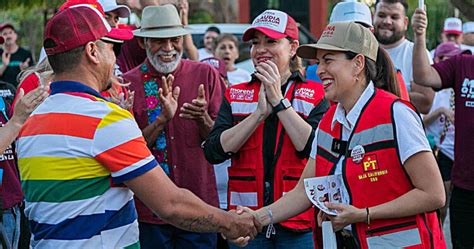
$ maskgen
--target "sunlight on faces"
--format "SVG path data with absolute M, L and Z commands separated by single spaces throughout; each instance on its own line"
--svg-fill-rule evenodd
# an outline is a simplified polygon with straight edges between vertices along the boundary
M 234 64 L 239 55 L 238 49 L 235 43 L 229 39 L 225 39 L 223 40 L 217 44 L 215 52 L 215 56 L 220 59 L 222 59 L 225 63 L 227 71 L 228 70 L 234 67 Z
M 374 21 L 375 35 L 378 41 L 382 44 L 388 45 L 396 42 L 403 38 L 408 27 L 408 19 L 405 13 L 405 9 L 401 3 L 397 3 L 389 4 L 391 3 L 379 2 L 376 7 L 376 11 L 374 17 Z
M 287 38 L 278 39 L 274 39 L 267 36 L 260 31 L 256 31 L 252 39 L 251 54 L 252 61 L 255 66 L 263 62 L 270 60 L 276 64 L 278 68 L 280 73 L 284 72 L 289 70 L 291 58 L 296 54 L 296 50 L 299 45 L 297 41 L 290 42 Z
M 159 72 L 165 74 L 173 72 L 178 66 L 182 57 L 182 38 L 180 35 L 179 37 L 165 38 L 145 38 L 145 45 L 147 57 L 150 62 L 155 69 Z
M 340 102 L 344 101 L 345 98 L 350 96 L 352 91 L 356 85 L 355 75 L 354 64 L 354 59 L 352 60 L 347 59 L 344 52 L 319 49 L 317 49 L 316 62 L 318 63 L 317 74 L 322 81 L 325 92 L 325 97 L 331 101 Z

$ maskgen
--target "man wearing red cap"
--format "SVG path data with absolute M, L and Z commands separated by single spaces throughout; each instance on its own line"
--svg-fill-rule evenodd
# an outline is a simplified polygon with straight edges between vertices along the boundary
M 32 56 L 30 52 L 21 47 L 17 43 L 17 34 L 15 29 L 12 24 L 7 23 L 0 26 L 0 33 L 5 41 L 4 48 L 0 49 L 0 53 L 3 59 L 0 62 L 0 80 L 13 84 L 16 87 L 18 83 L 16 78 L 20 71 L 34 64 Z
M 242 217 L 222 211 L 207 205 L 188 191 L 178 188 L 167 178 L 150 152 L 132 115 L 127 111 L 107 101 L 98 93 L 107 89 L 115 60 L 113 41 L 121 39 L 119 34 L 109 26 L 99 11 L 89 5 L 76 5 L 59 12 L 49 21 L 45 29 L 44 47 L 55 76 L 51 86 L 51 94 L 33 113 L 20 132 L 17 149 L 22 186 L 26 201 L 25 213 L 29 221 L 32 233 L 31 246 L 35 248 L 140 248 L 137 216 L 133 199 L 133 192 L 162 218 L 184 229 L 200 232 L 222 232 L 230 237 L 247 236 L 253 237 L 256 233 L 254 220 L 251 216 Z M 168 88 L 164 87 L 163 94 L 168 96 Z

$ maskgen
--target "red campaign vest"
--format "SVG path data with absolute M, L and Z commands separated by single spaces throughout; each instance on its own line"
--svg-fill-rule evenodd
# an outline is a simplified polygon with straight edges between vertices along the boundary
M 346 157 L 343 163 L 343 178 L 351 199 L 351 205 L 359 208 L 372 207 L 395 199 L 409 191 L 413 188 L 409 178 L 404 169 L 397 152 L 397 146 L 396 133 L 392 117 L 392 105 L 397 101 L 402 101 L 415 111 L 415 108 L 409 103 L 399 99 L 395 96 L 382 90 L 377 89 L 364 108 L 344 149 L 338 150 L 337 141 L 341 138 L 342 128 L 338 121 L 331 130 L 331 124 L 337 107 L 331 107 L 320 122 L 317 145 L 318 144 L 316 159 L 316 176 L 324 176 L 333 174 L 337 163 L 342 154 L 334 151 L 342 152 Z M 404 218 L 372 220 L 369 228 L 365 222 L 353 224 L 352 231 L 356 238 L 360 248 L 386 247 L 392 244 L 392 248 L 445 248 L 445 243 L 441 225 L 435 211 Z M 361 145 L 365 151 L 358 161 L 356 157 L 352 157 L 352 150 L 357 150 Z
M 229 175 L 228 190 L 228 197 L 229 209 L 235 209 L 237 205 L 247 206 L 253 209 L 257 209 L 263 207 L 264 197 L 264 166 L 262 152 L 263 154 L 263 136 L 264 122 L 262 122 L 239 150 L 232 158 L 232 164 L 228 171 Z M 279 121 L 276 139 L 278 145 L 282 139 L 281 146 L 277 146 L 275 150 L 281 148 L 280 154 L 276 151 L 275 154 L 279 156 L 275 166 L 273 188 L 274 186 L 274 192 L 273 200 L 275 201 L 295 187 L 308 160 L 299 158 L 289 136 L 285 133 L 281 123 Z M 256 110 L 258 105 L 258 95 L 260 88 L 260 83 L 256 82 L 239 84 L 227 89 L 225 96 L 231 106 L 234 124 L 236 124 L 244 119 Z M 307 118 L 313 108 L 318 105 L 324 96 L 324 91 L 322 85 L 308 80 L 307 82 L 289 83 L 290 85 L 285 97 L 291 101 L 293 109 L 303 118 Z M 280 223 L 283 226 L 295 230 L 307 230 L 311 228 L 312 213 L 309 209 L 303 213 Z

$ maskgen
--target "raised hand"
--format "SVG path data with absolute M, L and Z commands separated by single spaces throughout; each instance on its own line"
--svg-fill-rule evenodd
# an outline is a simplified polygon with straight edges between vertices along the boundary
M 19 65 L 20 70 L 23 70 L 29 67 L 30 59 L 31 58 L 27 58 L 26 60 Z
M 267 100 L 265 91 L 265 87 L 263 85 L 260 87 L 258 103 L 257 107 L 257 111 L 262 120 L 265 120 L 271 112 L 272 111 L 272 107 L 268 101 Z
M 22 125 L 37 106 L 43 102 L 48 96 L 48 87 L 40 84 L 37 88 L 25 95 L 24 94 L 24 89 L 20 88 L 14 108 L 14 113 L 12 119 L 18 124 Z
M 266 96 L 269 103 L 273 106 L 278 105 L 283 97 L 281 90 L 281 77 L 278 69 L 275 63 L 269 60 L 264 62 L 260 63 L 256 66 L 256 71 L 255 75 L 263 84 L 265 88 Z
M 425 10 L 418 8 L 417 8 L 414 13 L 412 17 L 412 27 L 414 32 L 416 36 L 421 36 L 426 34 L 426 31 L 428 23 L 427 15 Z
M 359 209 L 351 205 L 325 202 L 324 205 L 330 209 L 333 209 L 337 211 L 337 215 L 335 216 L 330 215 L 328 217 L 331 221 L 334 231 L 338 231 L 342 229 L 346 226 L 354 223 L 361 222 L 365 221 L 367 213 L 365 209 Z
M 4 66 L 8 66 L 10 62 L 10 57 L 12 56 L 8 53 L 7 53 L 4 51 L 2 55 L 2 62 Z
M 161 104 L 161 108 L 162 108 L 160 116 L 162 116 L 166 122 L 167 121 L 171 120 L 174 116 L 176 112 L 178 103 L 177 101 L 180 93 L 180 88 L 178 87 L 173 88 L 174 76 L 170 74 L 166 77 L 162 76 L 162 87 L 158 89 L 158 94 Z
M 193 120 L 202 121 L 206 120 L 209 116 L 207 112 L 207 103 L 205 96 L 204 84 L 200 84 L 198 90 L 198 96 L 194 99 L 193 99 L 191 103 L 184 103 L 182 107 L 180 108 L 181 114 L 180 112 L 179 117 Z

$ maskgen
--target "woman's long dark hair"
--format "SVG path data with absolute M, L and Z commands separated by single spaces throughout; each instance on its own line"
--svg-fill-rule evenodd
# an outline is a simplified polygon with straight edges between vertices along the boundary
M 382 89 L 400 97 L 400 89 L 395 70 L 392 62 L 387 52 L 383 48 L 379 47 L 377 55 L 377 62 L 375 62 L 371 59 L 365 57 L 365 73 L 367 81 L 367 85 L 371 81 L 375 83 L 375 87 Z M 352 59 L 358 54 L 353 52 L 349 51 L 345 53 L 347 59 Z

